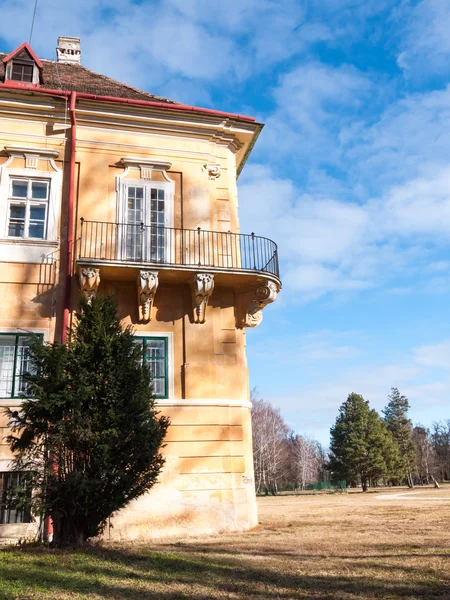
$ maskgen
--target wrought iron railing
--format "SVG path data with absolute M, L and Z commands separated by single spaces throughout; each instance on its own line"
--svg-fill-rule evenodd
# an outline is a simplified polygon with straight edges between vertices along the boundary
M 204 267 L 227 270 L 240 270 L 266 272 L 279 277 L 277 246 L 272 240 L 252 234 L 242 234 L 194 229 L 185 229 L 145 225 L 144 223 L 128 224 L 94 221 L 87 221 L 81 218 L 81 231 L 79 240 L 78 259 L 112 262 L 175 266 Z

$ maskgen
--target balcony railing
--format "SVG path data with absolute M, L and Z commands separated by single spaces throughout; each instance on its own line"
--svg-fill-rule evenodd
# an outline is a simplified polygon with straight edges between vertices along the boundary
M 183 267 L 203 267 L 224 270 L 233 270 L 254 271 L 268 273 L 279 277 L 277 246 L 272 240 L 252 234 L 241 234 L 226 232 L 218 232 L 198 229 L 185 229 L 160 226 L 150 226 L 143 223 L 129 224 L 93 221 L 87 221 L 82 218 L 78 255 L 79 259 L 120 263 L 129 263 Z

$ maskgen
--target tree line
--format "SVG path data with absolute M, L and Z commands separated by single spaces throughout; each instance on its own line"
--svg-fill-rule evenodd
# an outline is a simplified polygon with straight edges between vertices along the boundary
M 420 424 L 414 426 L 408 416 L 409 400 L 393 387 L 381 415 L 359 394 L 351 393 L 339 409 L 338 416 L 330 431 L 330 447 L 327 451 L 319 442 L 306 436 L 297 434 L 289 429 L 280 412 L 267 401 L 258 397 L 256 390 L 252 391 L 252 419 L 255 485 L 257 493 L 276 493 L 282 489 L 304 489 L 311 484 L 331 480 L 335 482 L 344 480 L 348 486 L 361 486 L 364 492 L 369 486 L 384 485 L 407 485 L 411 487 L 450 479 L 450 420 L 435 422 L 428 428 Z
M 281 414 L 279 409 L 273 407 L 270 402 L 259 397 L 256 388 L 252 392 L 252 430 L 255 485 L 257 494 L 268 493 L 275 495 L 282 489 L 304 489 L 309 484 L 327 479 L 326 463 L 327 457 L 326 451 L 318 441 L 296 433 L 289 429 Z
M 409 400 L 396 388 L 391 388 L 391 393 L 388 397 L 388 402 L 381 415 L 360 395 L 351 393 L 341 406 L 335 423 L 331 430 L 330 451 L 328 465 L 332 479 L 344 479 L 351 485 L 360 485 L 365 492 L 369 486 L 377 486 L 380 482 L 386 485 L 398 485 L 405 484 L 412 488 L 416 484 L 426 484 L 450 478 L 450 421 L 435 423 L 428 429 L 421 425 L 414 426 L 408 416 Z

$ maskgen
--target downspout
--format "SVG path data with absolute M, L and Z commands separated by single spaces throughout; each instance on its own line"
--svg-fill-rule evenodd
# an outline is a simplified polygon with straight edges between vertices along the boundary
M 61 335 L 61 341 L 64 345 L 67 340 L 67 333 L 69 322 L 72 278 L 73 261 L 74 235 L 74 223 L 75 177 L 76 145 L 76 129 L 77 125 L 75 103 L 76 105 L 77 92 L 72 91 L 70 95 L 70 104 L 69 108 L 70 112 L 71 122 L 70 157 L 69 170 L 69 188 L 68 201 L 67 224 L 66 261 L 66 272 L 64 296 L 64 304 L 63 319 Z
M 67 340 L 67 333 L 69 322 L 71 290 L 73 251 L 74 200 L 75 178 L 76 140 L 76 115 L 75 110 L 76 96 L 76 92 L 70 92 L 70 99 L 71 133 L 69 172 L 69 185 L 68 204 L 67 227 L 66 254 L 66 272 L 64 294 L 64 304 L 63 319 L 61 335 L 61 343 L 65 344 Z M 54 531 L 52 518 L 49 516 L 45 519 L 44 526 L 44 540 L 48 542 L 52 541 Z M 53 470 L 57 470 L 57 467 L 50 455 Z

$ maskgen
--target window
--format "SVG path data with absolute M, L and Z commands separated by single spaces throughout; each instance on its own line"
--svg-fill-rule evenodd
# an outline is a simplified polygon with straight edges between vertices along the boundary
M 10 78 L 12 80 L 27 82 L 33 83 L 34 67 L 34 63 L 18 61 L 14 60 L 12 63 Z
M 8 237 L 31 239 L 46 239 L 46 231 L 50 182 L 45 180 L 22 178 L 11 178 L 10 185 L 8 217 Z
M 0 333 L 0 398 L 15 398 L 22 397 L 27 394 L 27 385 L 24 379 L 24 374 L 31 371 L 31 365 L 29 349 L 30 339 L 30 335 Z M 43 335 L 38 335 L 41 339 Z
M 168 371 L 168 339 L 165 337 L 144 337 L 142 338 L 137 338 L 136 343 L 143 344 L 143 350 L 144 362 L 149 365 L 150 370 L 153 382 L 153 387 L 156 398 L 164 399 L 168 397 L 169 382 Z
M 29 479 L 26 472 L 0 472 L 0 524 L 30 523 L 30 515 L 29 502 L 31 495 L 31 485 L 29 485 Z M 21 506 L 11 507 L 11 500 L 20 498 Z
M 158 262 L 164 263 L 169 239 L 166 227 L 168 222 L 167 194 L 164 187 L 155 187 L 148 185 L 125 185 L 126 203 L 125 225 L 126 229 L 126 258 L 130 260 Z

